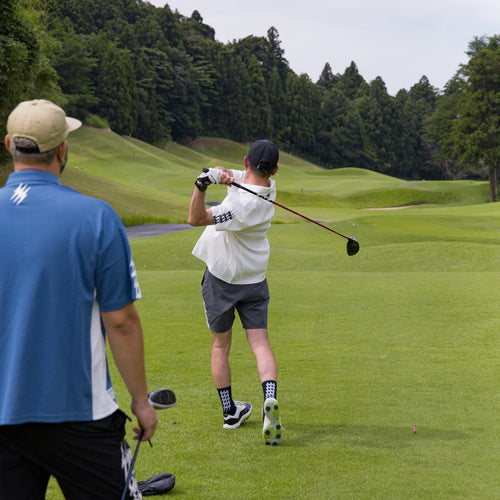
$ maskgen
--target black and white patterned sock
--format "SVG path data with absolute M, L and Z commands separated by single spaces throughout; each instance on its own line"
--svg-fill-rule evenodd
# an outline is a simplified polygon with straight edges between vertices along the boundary
M 231 386 L 219 389 L 217 388 L 222 405 L 224 414 L 235 414 L 236 408 L 234 402 L 232 398 Z
M 267 380 L 262 383 L 263 390 L 264 394 L 264 400 L 268 398 L 272 398 L 276 399 L 277 389 L 277 382 L 273 380 Z

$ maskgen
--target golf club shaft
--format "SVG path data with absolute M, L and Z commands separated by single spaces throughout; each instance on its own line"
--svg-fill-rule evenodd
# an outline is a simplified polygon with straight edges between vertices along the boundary
M 140 444 L 144 433 L 144 429 L 141 429 L 133 458 L 131 462 L 129 471 L 127 476 L 124 490 L 122 496 L 121 500 L 125 500 L 126 496 L 128 490 L 129 484 L 133 471 L 138 453 Z
M 340 236 L 346 239 L 350 239 L 351 238 L 326 226 L 312 219 L 289 208 L 277 202 L 263 196 L 233 181 L 232 185 L 244 190 L 260 198 L 269 202 L 298 216 L 323 228 Z

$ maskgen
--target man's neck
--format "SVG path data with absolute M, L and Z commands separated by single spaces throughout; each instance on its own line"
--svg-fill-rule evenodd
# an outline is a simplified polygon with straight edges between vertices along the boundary
M 270 178 L 266 177 L 261 177 L 257 175 L 256 175 L 249 169 L 247 169 L 245 174 L 244 183 L 248 184 L 261 186 L 266 187 L 270 187 L 271 183 Z
M 60 168 L 56 162 L 46 166 L 37 164 L 30 164 L 18 162 L 15 162 L 14 167 L 14 171 L 16 172 L 28 170 L 36 170 L 48 172 L 58 177 L 59 177 L 60 173 Z

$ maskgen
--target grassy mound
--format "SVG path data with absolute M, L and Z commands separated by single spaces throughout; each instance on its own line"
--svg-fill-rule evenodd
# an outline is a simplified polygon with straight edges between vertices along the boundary
M 70 160 L 62 181 L 80 191 L 104 199 L 110 203 L 128 225 L 146 222 L 186 222 L 189 203 L 195 177 L 203 168 L 219 165 L 235 169 L 243 169 L 243 159 L 250 146 L 216 138 L 199 138 L 186 145 L 170 143 L 162 150 L 132 138 L 119 136 L 111 131 L 85 127 L 70 135 Z M 326 170 L 285 152 L 280 152 L 280 169 L 276 177 L 278 188 L 278 202 L 300 211 L 301 206 L 308 209 L 344 209 L 377 208 L 419 204 L 460 205 L 472 205 L 486 202 L 488 198 L 488 185 L 484 182 L 451 181 L 407 182 L 374 172 L 352 168 Z M 222 200 L 226 190 L 214 186 L 207 194 L 207 200 L 217 202 Z M 275 222 L 294 222 L 295 218 L 278 209 Z

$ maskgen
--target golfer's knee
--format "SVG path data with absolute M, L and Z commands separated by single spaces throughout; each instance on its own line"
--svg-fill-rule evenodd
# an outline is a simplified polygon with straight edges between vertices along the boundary
M 228 331 L 220 333 L 212 332 L 212 347 L 216 349 L 229 349 L 231 345 L 232 335 L 232 331 L 228 329 Z

